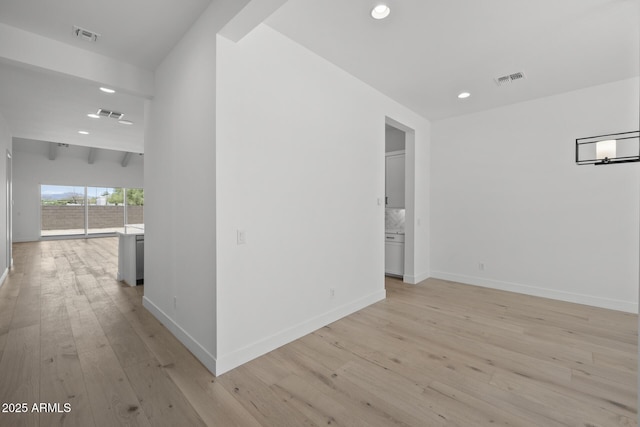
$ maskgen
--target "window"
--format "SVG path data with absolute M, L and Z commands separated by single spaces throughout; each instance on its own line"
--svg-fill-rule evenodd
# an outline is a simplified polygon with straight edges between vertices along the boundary
M 106 234 L 112 234 L 119 231 L 124 231 L 125 224 L 144 224 L 143 208 L 144 204 L 144 189 L 129 189 L 114 187 L 95 187 L 75 186 L 41 185 L 41 236 L 47 237 L 54 236 L 68 236 Z
M 41 185 L 41 236 L 68 235 L 76 235 L 85 233 L 85 187 L 48 185 Z
M 118 231 L 124 231 L 125 207 L 123 203 L 122 189 L 102 187 L 87 187 L 87 206 L 88 234 L 114 233 Z
M 140 225 L 144 224 L 144 190 L 139 188 L 134 188 L 130 189 L 126 189 L 126 225 Z

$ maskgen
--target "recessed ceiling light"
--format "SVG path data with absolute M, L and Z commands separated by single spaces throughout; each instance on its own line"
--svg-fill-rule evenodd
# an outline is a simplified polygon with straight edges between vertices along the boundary
M 100 116 L 96 114 L 92 113 L 86 115 L 89 117 L 92 118 L 96 119 L 101 117 Z
M 89 135 L 89 132 L 85 131 L 81 131 L 83 130 L 77 132 L 80 134 L 85 135 Z
M 371 11 L 371 15 L 374 19 L 379 20 L 386 18 L 390 13 L 390 8 L 385 4 L 378 4 L 378 5 L 374 7 Z
M 468 92 L 460 92 L 462 93 L 458 94 L 458 98 L 460 99 L 464 99 L 470 97 L 471 94 Z
M 118 123 L 125 125 L 132 125 L 133 123 L 132 121 L 126 120 L 119 120 Z
M 106 93 L 112 94 L 115 93 L 115 90 L 108 88 L 104 87 L 100 87 L 100 90 Z

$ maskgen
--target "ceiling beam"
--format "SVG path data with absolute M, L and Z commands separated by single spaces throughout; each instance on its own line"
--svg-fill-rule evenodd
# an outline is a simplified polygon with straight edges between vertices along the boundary
M 121 61 L 26 31 L 0 23 L 0 58 L 4 61 L 55 73 L 59 73 L 95 82 L 129 94 L 150 99 L 154 96 L 154 73 Z
M 57 155 L 58 144 L 54 142 L 49 142 L 49 160 L 53 160 L 52 161 L 56 159 Z
M 247 3 L 240 12 L 239 12 L 220 30 L 219 34 L 230 40 L 237 42 L 249 33 L 283 5 L 288 0 L 250 0 Z
M 88 160 L 88 164 L 93 164 L 95 161 L 96 156 L 97 152 L 98 149 L 94 147 L 91 147 L 89 153 Z
M 132 153 L 130 152 L 126 152 L 123 157 L 121 163 L 122 167 L 127 167 L 128 164 L 132 155 Z

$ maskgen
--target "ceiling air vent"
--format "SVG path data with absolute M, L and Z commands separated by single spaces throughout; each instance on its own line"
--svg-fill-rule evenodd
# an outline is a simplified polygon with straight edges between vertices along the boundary
M 105 109 L 102 108 L 98 110 L 96 114 L 101 117 L 105 117 L 112 118 L 118 120 L 120 120 L 124 115 L 123 113 L 112 111 Z
M 524 73 L 525 72 L 517 72 L 515 73 L 506 75 L 498 77 L 494 79 L 496 83 L 498 86 L 502 86 L 507 85 L 515 81 L 525 79 L 526 77 Z
M 73 32 L 74 36 L 85 41 L 96 42 L 100 34 L 94 32 L 77 26 L 73 26 Z

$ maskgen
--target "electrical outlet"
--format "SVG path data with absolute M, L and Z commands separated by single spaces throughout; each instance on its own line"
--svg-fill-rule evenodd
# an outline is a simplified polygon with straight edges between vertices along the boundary
M 478 265 L 478 269 L 481 271 L 484 271 L 485 270 L 485 266 L 484 263 L 479 263 Z
M 334 288 L 330 288 L 330 298 L 334 298 L 335 296 L 335 290 Z
M 177 307 L 177 297 L 175 296 L 174 295 L 173 304 L 174 309 L 178 308 Z
M 246 234 L 245 230 L 237 230 L 237 244 L 240 245 L 246 244 Z

